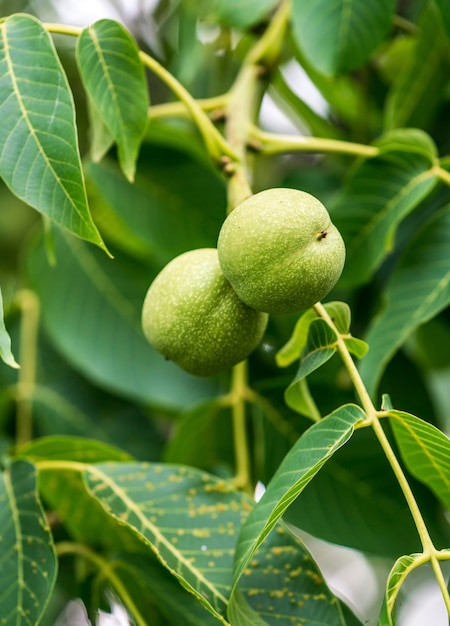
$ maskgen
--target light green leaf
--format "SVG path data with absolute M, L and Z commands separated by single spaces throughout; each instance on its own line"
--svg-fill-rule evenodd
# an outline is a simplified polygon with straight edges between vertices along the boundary
M 139 57 L 139 52 L 136 42 L 122 25 L 112 20 L 103 19 L 84 29 L 78 40 L 77 51 L 78 67 L 92 107 L 96 110 L 117 144 L 120 164 L 125 175 L 131 182 L 134 178 L 138 152 L 146 130 L 149 104 L 148 92 L 144 69 Z
M 389 574 L 386 586 L 386 593 L 378 624 L 378 626 L 395 626 L 395 602 L 401 587 L 407 576 L 415 569 L 426 562 L 429 558 L 420 553 L 415 554 L 406 555 L 399 558 L 394 565 Z
M 79 154 L 73 98 L 66 77 L 50 36 L 35 18 L 24 15 L 13 15 L 0 24 L 0 161 L 0 174 L 13 193 L 40 212 L 76 235 L 106 249 L 89 212 Z
M 297 374 L 285 392 L 285 399 L 288 406 L 295 410 L 313 418 L 314 416 L 309 409 L 308 396 L 308 390 L 304 383 L 304 379 L 314 371 L 323 365 L 333 356 L 336 351 L 337 336 L 325 320 L 321 319 L 314 319 L 309 326 L 307 343 L 302 356 Z
M 239 0 L 185 0 L 186 7 L 193 9 L 198 16 L 199 11 L 205 19 L 222 22 L 238 28 L 247 28 L 260 21 L 277 5 L 277 0 L 247 0 L 243 2 Z
M 324 74 L 332 75 L 351 70 L 364 64 L 389 31 L 395 7 L 395 0 L 294 0 L 292 17 L 295 37 L 299 46 L 313 65 Z
M 225 616 L 231 579 L 234 548 L 240 526 L 252 505 L 247 496 L 234 490 L 231 484 L 197 470 L 183 466 L 111 463 L 88 467 L 85 471 L 85 482 L 91 494 L 114 519 L 128 527 L 153 550 L 165 567 L 223 624 L 227 624 Z
M 89 118 L 90 140 L 90 155 L 93 162 L 96 163 L 100 162 L 114 144 L 114 139 L 101 117 L 94 106 L 89 96 L 88 95 L 86 100 Z
M 0 477 L 0 526 L 2 530 L 0 540 L 0 607 L 1 623 L 7 626 L 26 626 L 39 623 L 48 603 L 55 583 L 57 566 L 52 537 L 48 523 L 38 498 L 35 467 L 24 461 L 16 461 Z
M 300 358 L 307 344 L 311 322 L 318 317 L 316 312 L 312 308 L 303 313 L 297 322 L 292 335 L 288 341 L 279 351 L 276 356 L 277 364 L 280 367 L 287 367 Z M 349 333 L 351 314 L 349 306 L 343 302 L 329 302 L 324 305 L 328 313 L 336 325 L 340 333 L 345 334 Z M 330 343 L 334 343 L 335 339 Z
M 81 437 L 54 435 L 35 439 L 22 446 L 18 449 L 16 454 L 18 458 L 27 459 L 34 462 L 41 460 L 67 460 L 86 463 L 97 463 L 107 461 L 129 461 L 133 458 L 124 451 L 96 440 Z
M 446 435 L 433 425 L 415 416 L 405 412 L 390 409 L 386 414 L 391 418 L 390 422 L 403 459 L 410 473 L 416 478 L 429 487 L 446 508 L 450 510 L 450 440 Z
M 385 111 L 385 128 L 391 128 L 409 126 L 426 127 L 434 114 L 438 105 L 444 100 L 450 67 L 448 53 L 448 40 L 445 36 L 439 14 L 433 2 L 424 3 L 424 8 L 418 26 L 418 36 L 417 41 L 403 69 L 398 75 L 388 95 Z
M 346 264 L 340 282 L 346 286 L 356 286 L 368 281 L 393 247 L 395 234 L 399 224 L 430 192 L 437 181 L 433 156 L 423 154 L 424 148 L 422 142 L 417 149 L 415 136 L 405 132 L 403 146 L 401 150 L 396 147 L 400 139 L 398 132 L 392 141 L 393 151 L 387 142 L 382 144 L 382 151 L 380 155 L 364 162 L 357 168 L 342 191 L 336 198 L 331 209 L 333 220 L 341 232 L 346 244 L 347 254 Z M 380 180 L 384 181 L 383 186 L 378 185 Z
M 233 589 L 235 588 L 258 548 L 264 541 L 289 506 L 293 502 L 326 462 L 352 435 L 355 424 L 364 418 L 364 414 L 360 408 L 355 405 L 345 405 L 315 424 L 304 433 L 286 456 L 270 482 L 262 498 L 250 513 L 241 531 L 236 551 L 235 564 L 233 576 Z
M 414 237 L 404 255 L 390 277 L 385 292 L 385 306 L 379 317 L 375 319 L 365 338 L 370 346 L 369 353 L 361 365 L 361 374 L 370 393 L 374 394 L 386 364 L 416 328 L 436 315 L 450 303 L 450 211 L 448 206 L 436 214 L 431 221 Z
M 28 275 L 33 288 L 45 305 L 42 309 L 43 323 L 51 339 L 72 365 L 99 384 L 127 397 L 173 409 L 184 408 L 212 395 L 218 389 L 215 383 L 186 374 L 174 364 L 167 361 L 146 342 L 140 326 L 140 311 L 146 290 L 151 281 L 148 268 L 117 254 L 114 262 L 77 239 L 55 231 L 55 250 L 58 261 L 57 267 L 49 267 L 43 246 L 37 242 L 28 258 Z
M 2 294 L 0 288 L 0 358 L 8 365 L 13 368 L 20 368 L 14 357 L 11 350 L 11 340 L 5 326 L 4 319 Z

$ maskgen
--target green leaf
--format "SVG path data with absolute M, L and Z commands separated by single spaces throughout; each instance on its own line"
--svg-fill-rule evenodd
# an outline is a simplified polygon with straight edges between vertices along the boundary
M 35 462 L 41 460 L 66 460 L 85 463 L 97 463 L 107 461 L 129 461 L 133 458 L 124 451 L 96 440 L 79 437 L 54 435 L 36 439 L 20 447 L 16 453 L 17 457 L 30 460 Z
M 0 607 L 1 623 L 7 626 L 21 626 L 38 624 L 47 606 L 55 583 L 57 566 L 52 537 L 48 523 L 38 498 L 35 467 L 24 461 L 13 462 L 0 477 L 0 526 L 2 530 L 0 540 L 1 553 L 0 582 Z
M 399 558 L 394 565 L 389 574 L 386 586 L 386 592 L 383 605 L 378 623 L 378 626 L 395 626 L 395 602 L 401 587 L 408 575 L 415 569 L 426 562 L 429 559 L 421 553 L 406 555 Z
M 208 611 L 224 624 L 232 571 L 233 554 L 239 527 L 252 505 L 247 496 L 234 490 L 231 484 L 197 470 L 181 466 L 146 464 L 123 464 L 112 463 L 87 467 L 84 474 L 87 487 L 92 495 L 112 517 L 129 528 L 154 551 L 160 560 L 180 582 L 186 588 L 192 592 Z
M 389 31 L 395 7 L 395 0 L 294 0 L 292 14 L 294 33 L 297 43 L 311 63 L 322 73 L 332 75 L 351 70 L 364 64 Z
M 56 267 L 49 267 L 42 244 L 36 243 L 28 258 L 28 273 L 31 284 L 45 306 L 42 310 L 43 323 L 51 339 L 72 365 L 102 386 L 127 397 L 173 409 L 184 408 L 213 394 L 217 385 L 208 380 L 199 379 L 184 372 L 174 364 L 167 361 L 146 342 L 140 326 L 140 309 L 151 278 L 147 268 L 117 254 L 114 262 L 71 236 L 55 232 L 55 250 L 58 263 Z
M 191 465 L 203 469 L 213 471 L 227 463 L 232 473 L 235 461 L 232 425 L 231 406 L 225 402 L 220 397 L 205 404 L 200 405 L 178 416 L 174 430 L 164 452 L 164 462 Z
M 386 128 L 413 126 L 420 128 L 426 128 L 433 116 L 438 106 L 445 98 L 449 71 L 448 40 L 445 36 L 439 14 L 433 2 L 424 3 L 424 8 L 418 26 L 418 36 L 417 41 L 403 69 L 398 75 L 388 95 L 385 110 L 385 124 Z
M 90 155 L 93 162 L 96 163 L 101 161 L 114 144 L 114 139 L 93 104 L 89 96 L 87 96 L 86 102 L 88 110 L 90 135 Z
M 416 145 L 416 134 L 404 133 L 402 149 L 398 148 L 400 130 L 392 139 L 392 143 L 388 142 L 389 137 L 381 145 L 380 155 L 364 162 L 356 169 L 344 188 L 337 196 L 331 209 L 333 220 L 340 231 L 346 244 L 347 258 L 340 284 L 350 287 L 362 284 L 368 281 L 394 246 L 394 239 L 398 225 L 430 192 L 437 181 L 436 173 L 433 169 L 434 157 L 430 154 L 425 157 L 423 144 Z M 383 186 L 378 185 L 380 180 L 384 181 Z
M 389 410 L 387 414 L 390 418 L 390 422 L 404 462 L 411 474 L 417 479 L 429 487 L 446 508 L 450 510 L 450 439 L 436 427 L 417 417 L 403 411 Z
M 403 495 L 376 438 L 369 428 L 357 429 L 351 439 L 337 451 L 288 509 L 285 514 L 285 521 L 323 540 L 392 560 L 403 554 L 420 550 L 420 540 Z M 448 538 L 438 527 L 439 505 L 426 488 L 416 484 L 413 489 L 429 530 L 436 542 L 446 545 Z
M 446 31 L 447 36 L 450 37 L 450 4 L 449 0 L 435 0 L 436 6 L 441 15 L 442 23 Z
M 40 212 L 76 235 L 106 249 L 89 211 L 79 153 L 73 98 L 64 72 L 50 36 L 36 19 L 25 15 L 14 15 L 0 24 L 0 144 L 2 148 L 0 156 L 0 174 L 13 193 Z
M 260 21 L 269 14 L 271 10 L 275 8 L 277 4 L 277 0 L 247 0 L 243 3 L 242 0 L 200 0 L 200 2 L 192 0 L 184 0 L 187 7 L 195 11 L 198 16 L 199 11 L 203 18 L 209 20 L 223 22 L 231 26 L 239 28 L 247 28 L 255 24 Z
M 304 384 L 304 380 L 307 376 L 327 362 L 334 354 L 336 350 L 337 335 L 324 319 L 314 319 L 309 326 L 307 343 L 301 359 L 299 368 L 295 377 L 287 389 L 285 394 L 285 398 L 287 405 L 299 412 L 313 417 L 308 408 L 308 400 L 305 395 L 308 391 Z
M 450 303 L 450 211 L 448 206 L 433 216 L 432 220 L 412 239 L 408 247 L 388 281 L 385 293 L 385 306 L 378 318 L 374 321 L 365 338 L 370 346 L 370 352 L 361 365 L 361 374 L 370 393 L 374 393 L 386 365 L 396 352 L 417 327 L 434 317 Z
M 136 42 L 122 25 L 112 20 L 103 19 L 84 29 L 78 40 L 77 51 L 78 67 L 92 107 L 96 110 L 117 144 L 119 160 L 124 174 L 131 182 L 134 178 L 138 152 L 146 130 L 149 102 L 147 85 L 143 66 L 139 57 L 139 52 Z
M 92 204 L 95 208 L 98 221 L 106 237 L 124 250 L 139 258 L 151 258 L 161 266 L 177 255 L 190 249 L 215 246 L 226 208 L 225 184 L 216 171 L 183 147 L 164 145 L 161 141 L 169 141 L 170 134 L 167 130 L 163 137 L 155 136 L 142 147 L 137 176 L 133 186 L 122 177 L 115 163 L 106 160 L 99 164 L 87 164 L 86 173 Z
M 330 592 L 316 564 L 306 550 L 298 537 L 293 534 L 285 524 L 279 523 L 274 531 L 268 537 L 246 569 L 229 609 L 229 616 L 232 626 L 245 626 L 259 623 L 255 618 L 255 614 L 267 624 L 271 626 L 292 626 L 292 624 L 313 624 L 319 626 L 344 626 L 348 623 L 343 614 L 343 608 L 337 598 Z
M 0 288 L 0 358 L 8 365 L 13 368 L 19 368 L 18 362 L 16 362 L 11 350 L 11 340 L 5 326 L 4 319 L 2 294 Z
M 317 314 L 312 307 L 302 314 L 297 322 L 292 335 L 288 341 L 279 351 L 276 356 L 277 365 L 280 367 L 286 367 L 292 364 L 295 360 L 299 359 L 307 344 L 311 322 L 317 318 Z M 331 302 L 324 304 L 325 308 L 336 325 L 340 333 L 345 334 L 349 333 L 351 313 L 349 307 L 346 303 L 340 302 Z
M 217 626 L 220 622 L 206 611 L 196 598 L 181 586 L 176 580 L 155 558 L 127 553 L 116 554 L 108 564 L 110 569 L 114 574 L 115 580 L 119 580 L 122 588 L 133 601 L 133 607 L 138 610 L 143 623 L 153 624 L 150 611 L 156 606 L 167 619 L 167 623 L 176 626 Z M 122 603 L 125 598 L 121 597 Z
M 360 408 L 355 405 L 345 405 L 308 429 L 301 437 L 286 456 L 270 482 L 262 498 L 250 513 L 241 531 L 237 547 L 233 577 L 233 590 L 237 584 L 258 548 L 264 541 L 286 510 L 332 455 L 351 437 L 355 424 L 364 418 L 364 414 Z

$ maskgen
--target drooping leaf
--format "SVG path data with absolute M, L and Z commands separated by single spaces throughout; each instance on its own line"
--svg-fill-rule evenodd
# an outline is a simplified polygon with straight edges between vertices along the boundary
M 387 99 L 385 111 L 385 128 L 399 128 L 407 126 L 426 128 L 438 105 L 443 101 L 450 67 L 449 60 L 449 44 L 442 27 L 442 21 L 433 1 L 425 4 L 418 26 L 418 34 L 416 43 L 403 69 L 398 75 L 392 86 Z
M 86 101 L 89 118 L 90 140 L 90 154 L 91 158 L 94 163 L 100 162 L 114 144 L 114 139 L 107 127 L 88 96 L 87 97 Z
M 294 0 L 292 17 L 295 37 L 299 46 L 312 64 L 324 74 L 332 75 L 351 70 L 363 65 L 388 32 L 391 24 L 395 6 L 395 0 Z
M 336 197 L 331 209 L 334 222 L 341 232 L 346 244 L 347 254 L 346 264 L 340 282 L 346 286 L 356 286 L 368 281 L 393 247 L 395 234 L 399 224 L 430 192 L 437 181 L 436 173 L 433 169 L 435 161 L 434 155 L 429 153 L 425 156 L 425 140 L 416 146 L 417 138 L 422 134 L 406 131 L 397 131 L 380 143 L 380 155 L 367 160 L 358 167 L 342 191 Z M 383 186 L 378 185 L 380 180 L 384 181 Z
M 53 436 L 35 440 L 24 446 L 18 452 L 18 457 L 25 460 L 29 459 L 35 462 L 44 461 L 57 462 L 54 466 L 40 471 L 39 479 L 40 491 L 44 500 L 58 517 L 73 540 L 97 547 L 99 546 L 116 550 L 128 550 L 132 552 L 143 551 L 141 543 L 125 528 L 110 518 L 98 503 L 86 490 L 80 471 L 82 464 L 111 461 L 120 462 L 130 461 L 131 456 L 118 449 L 87 438 Z
M 0 607 L 1 623 L 7 626 L 26 626 L 39 623 L 50 599 L 56 579 L 57 563 L 50 529 L 38 497 L 36 475 L 36 470 L 30 463 L 23 461 L 16 461 L 0 477 L 0 526 L 2 530 L 0 538 L 1 565 L 0 570 Z
M 263 496 L 250 513 L 241 531 L 236 551 L 235 563 L 233 575 L 233 589 L 235 588 L 258 548 L 264 541 L 292 501 L 296 499 L 329 458 L 351 437 L 355 424 L 364 418 L 364 414 L 360 408 L 355 405 L 345 405 L 307 430 L 288 453 L 270 482 Z
M 119 159 L 123 172 L 131 182 L 134 178 L 138 151 L 146 130 L 149 101 L 144 69 L 139 57 L 139 52 L 136 42 L 124 27 L 116 21 L 103 19 L 85 28 L 78 39 L 77 58 L 80 73 L 92 107 L 96 110 L 117 144 Z
M 415 569 L 429 560 L 421 553 L 406 555 L 399 558 L 394 565 L 389 574 L 386 586 L 386 592 L 383 605 L 378 623 L 378 626 L 395 626 L 395 602 L 401 587 L 408 575 Z
M 431 489 L 447 509 L 450 509 L 450 439 L 441 431 L 431 424 L 411 414 L 401 411 L 389 410 L 387 414 L 390 418 L 390 422 L 403 459 L 408 469 L 412 475 Z
M 5 326 L 4 319 L 2 294 L 0 288 L 0 358 L 8 365 L 13 368 L 18 368 L 19 366 L 14 357 L 11 350 L 11 340 Z
M 174 409 L 188 406 L 211 395 L 216 388 L 214 383 L 187 374 L 172 363 L 168 362 L 147 343 L 140 328 L 140 309 L 151 278 L 145 267 L 118 255 L 113 261 L 91 249 L 77 239 L 55 232 L 55 250 L 58 261 L 57 267 L 49 267 L 43 246 L 36 242 L 28 258 L 28 273 L 31 284 L 46 306 L 42 308 L 43 323 L 51 339 L 73 366 L 103 386 L 112 390 L 117 394 Z
M 400 555 L 420 550 L 420 541 L 416 528 L 397 481 L 376 438 L 369 428 L 357 429 L 349 442 L 336 452 L 304 490 L 299 498 L 290 505 L 285 514 L 285 521 L 323 540 L 384 558 L 395 559 Z M 414 491 L 429 531 L 438 545 L 446 545 L 447 535 L 438 527 L 439 504 L 424 487 L 414 484 Z
M 37 210 L 76 235 L 105 249 L 102 239 L 92 220 L 88 206 L 78 147 L 73 98 L 64 72 L 49 34 L 35 18 L 25 15 L 14 15 L 0 23 L 0 175 L 14 194 Z
M 164 465 L 111 463 L 87 467 L 85 471 L 85 482 L 91 494 L 111 516 L 129 528 L 154 551 L 160 560 L 185 588 L 189 589 L 210 613 L 224 624 L 232 571 L 233 554 L 238 531 L 252 505 L 247 496 L 235 490 L 231 484 L 197 470 L 183 466 Z
M 448 206 L 435 215 L 429 223 L 413 238 L 398 265 L 391 275 L 385 291 L 385 306 L 379 317 L 375 319 L 365 338 L 370 346 L 369 353 L 361 365 L 361 374 L 369 391 L 374 393 L 386 365 L 395 353 L 417 327 L 434 317 L 450 303 L 450 212 Z

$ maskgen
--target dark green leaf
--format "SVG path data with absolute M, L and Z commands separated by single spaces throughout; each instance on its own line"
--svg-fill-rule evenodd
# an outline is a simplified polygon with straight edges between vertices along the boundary
M 436 0 L 436 5 L 440 13 L 442 19 L 442 23 L 446 31 L 448 37 L 450 37 L 450 4 L 449 0 Z
M 0 540 L 1 553 L 0 582 L 0 607 L 1 623 L 7 626 L 26 626 L 39 623 L 49 601 L 56 580 L 57 563 L 50 529 L 38 498 L 35 467 L 24 461 L 16 461 L 0 477 L 0 526 L 2 530 Z
M 177 255 L 190 249 L 215 246 L 220 228 L 226 213 L 225 186 L 218 173 L 182 146 L 163 145 L 162 140 L 170 141 L 172 135 L 167 131 L 163 137 L 152 135 L 152 139 L 142 147 L 138 171 L 133 185 L 124 179 L 114 163 L 106 160 L 100 164 L 88 164 L 86 170 L 92 204 L 99 213 L 98 220 L 106 237 L 134 256 L 154 259 L 156 263 L 163 265 Z
M 103 19 L 84 29 L 78 40 L 77 53 L 78 67 L 92 107 L 96 110 L 117 144 L 119 159 L 123 172 L 131 182 L 134 178 L 138 151 L 146 130 L 149 103 L 147 86 L 143 66 L 139 57 L 139 51 L 135 41 L 122 25 L 112 20 Z
M 0 174 L 13 193 L 30 205 L 76 235 L 105 248 L 101 238 L 92 220 L 88 207 L 78 147 L 73 98 L 64 72 L 50 36 L 36 19 L 25 15 L 14 15 L 0 24 L 0 105 L 1 109 L 0 138 L 1 153 L 0 160 Z
M 330 592 L 317 566 L 298 538 L 283 524 L 278 524 L 277 528 L 268 537 L 249 564 L 240 582 L 235 598 L 230 605 L 229 617 L 233 626 L 238 625 L 246 626 L 258 623 L 251 613 L 246 620 L 246 614 L 249 608 L 271 626 L 292 626 L 292 624 L 313 624 L 317 626 L 344 626 L 348 623 L 344 617 L 342 607 L 338 599 Z
M 178 416 L 174 431 L 164 453 L 165 462 L 189 465 L 211 471 L 216 471 L 224 465 L 228 463 L 228 471 L 232 474 L 234 463 L 234 447 L 232 425 L 231 406 L 220 398 L 199 406 Z
M 436 109 L 445 97 L 445 89 L 448 82 L 449 68 L 449 48 L 448 41 L 443 31 L 441 20 L 433 2 L 424 3 L 424 9 L 418 27 L 418 39 L 403 69 L 398 75 L 388 95 L 385 111 L 385 127 L 392 128 L 410 126 L 426 128 Z
M 140 328 L 140 309 L 150 280 L 144 267 L 124 258 L 111 260 L 74 238 L 55 232 L 55 250 L 58 263 L 56 267 L 49 267 L 42 245 L 35 245 L 28 259 L 28 271 L 31 284 L 45 305 L 42 309 L 43 323 L 53 342 L 75 367 L 103 386 L 111 389 L 118 394 L 174 409 L 188 406 L 210 395 L 216 387 L 213 383 L 187 374 L 172 363 L 168 362 L 147 343 Z
M 389 410 L 387 414 L 391 418 L 390 422 L 403 459 L 408 469 L 413 476 L 430 488 L 441 501 L 446 509 L 450 509 L 450 439 L 436 427 L 413 415 L 401 411 Z
M 292 16 L 295 36 L 298 44 L 312 64 L 322 73 L 332 75 L 354 69 L 364 64 L 389 31 L 395 7 L 395 0 L 294 0 Z
M 132 598 L 133 606 L 138 612 L 146 624 L 151 618 L 151 610 L 157 606 L 167 619 L 166 623 L 172 626 L 217 626 L 220 622 L 204 609 L 194 596 L 184 589 L 172 575 L 154 558 L 142 555 L 133 555 L 129 553 L 117 554 L 108 564 L 113 572 L 115 579 L 120 581 L 122 589 L 126 590 L 128 598 Z
M 387 255 L 392 249 L 397 228 L 400 223 L 430 192 L 437 181 L 436 173 L 433 169 L 434 159 L 431 155 L 425 156 L 422 142 L 417 148 L 416 134 L 404 133 L 402 150 L 398 148 L 400 130 L 393 139 L 392 144 L 383 143 L 380 155 L 364 162 L 358 167 L 342 191 L 336 198 L 332 208 L 333 220 L 341 232 L 347 247 L 347 259 L 341 279 L 342 285 L 355 286 L 368 281 Z M 391 144 L 394 148 L 391 152 L 389 148 Z M 383 185 L 378 184 L 383 179 Z
M 351 437 L 355 424 L 365 417 L 361 409 L 355 405 L 345 405 L 307 430 L 292 448 L 270 482 L 262 498 L 253 509 L 242 529 L 237 548 L 233 578 L 234 587 L 238 583 L 256 551 L 269 534 L 292 501 L 296 499 L 329 458 Z
M 398 266 L 392 274 L 386 287 L 385 306 L 380 316 L 376 318 L 365 339 L 370 346 L 370 351 L 361 365 L 361 374 L 369 391 L 374 394 L 384 368 L 393 355 L 417 327 L 435 316 L 450 303 L 450 217 L 449 206 L 434 215 L 430 223 L 413 238 Z
M 15 360 L 11 350 L 11 340 L 6 329 L 4 321 L 3 304 L 2 294 L 0 288 L 0 358 L 8 365 L 13 368 L 18 368 L 19 366 Z

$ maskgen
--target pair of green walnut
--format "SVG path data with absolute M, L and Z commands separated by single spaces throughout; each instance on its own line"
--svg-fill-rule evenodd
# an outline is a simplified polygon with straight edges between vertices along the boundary
M 267 325 L 268 315 L 305 310 L 328 294 L 341 275 L 345 258 L 345 247 L 340 233 L 332 223 L 325 207 L 310 194 L 295 189 L 278 188 L 267 190 L 252 196 L 236 207 L 226 219 L 219 234 L 217 249 L 208 248 L 189 251 L 173 259 L 159 274 L 150 286 L 143 305 L 142 320 L 144 333 L 150 343 L 167 358 L 193 374 L 204 376 L 213 375 L 226 370 L 248 357 L 261 340 Z

